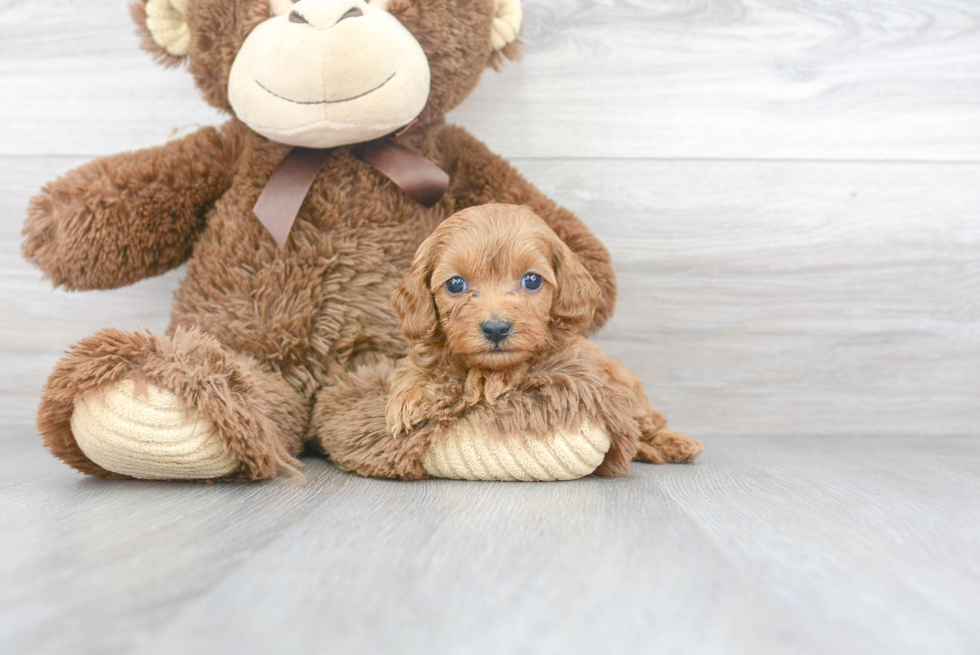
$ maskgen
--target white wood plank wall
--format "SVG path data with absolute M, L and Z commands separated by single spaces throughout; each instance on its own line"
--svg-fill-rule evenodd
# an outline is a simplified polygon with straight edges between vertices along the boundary
M 700 436 L 865 434 L 884 435 L 980 434 L 980 2 L 959 0 L 527 0 L 526 58 L 500 75 L 488 72 L 474 96 L 451 116 L 511 160 L 545 191 L 580 214 L 612 248 L 622 283 L 618 315 L 600 340 L 641 374 L 652 396 L 678 427 Z M 39 389 L 59 353 L 73 341 L 105 326 L 164 328 L 180 271 L 120 291 L 74 294 L 53 291 L 19 256 L 20 230 L 27 201 L 42 183 L 95 156 L 158 144 L 179 132 L 223 120 L 201 100 L 186 71 L 160 69 L 138 48 L 124 0 L 2 0 L 0 6 L 0 409 L 8 425 L 32 423 Z

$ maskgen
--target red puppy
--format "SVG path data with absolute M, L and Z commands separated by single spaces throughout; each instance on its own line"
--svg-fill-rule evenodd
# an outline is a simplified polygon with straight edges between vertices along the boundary
M 639 378 L 584 337 L 598 303 L 599 289 L 577 257 L 546 223 L 527 208 L 509 205 L 486 205 L 463 210 L 443 222 L 418 250 L 412 268 L 391 299 L 404 333 L 415 345 L 388 380 L 387 425 L 391 449 L 404 449 L 406 456 L 417 458 L 465 418 L 482 439 L 505 439 L 518 433 L 545 440 L 560 430 L 575 431 L 586 421 L 604 430 L 611 445 L 595 472 L 604 476 L 627 472 L 632 459 L 653 463 L 693 461 L 703 448 L 698 440 L 667 429 L 665 419 L 651 406 Z

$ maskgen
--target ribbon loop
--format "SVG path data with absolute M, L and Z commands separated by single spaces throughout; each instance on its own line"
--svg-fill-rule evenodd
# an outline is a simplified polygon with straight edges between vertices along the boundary
M 296 147 L 289 152 L 270 177 L 253 208 L 255 215 L 266 228 L 280 247 L 284 247 L 300 209 L 319 171 L 333 149 L 315 149 Z M 351 146 L 356 155 L 388 178 L 422 206 L 431 207 L 438 203 L 449 187 L 449 176 L 431 161 L 409 149 L 399 145 L 387 138 Z
M 388 140 L 381 140 L 356 145 L 352 149 L 358 157 L 373 167 L 391 180 L 411 197 L 424 206 L 431 207 L 438 203 L 449 187 L 449 176 L 432 162 L 411 150 Z

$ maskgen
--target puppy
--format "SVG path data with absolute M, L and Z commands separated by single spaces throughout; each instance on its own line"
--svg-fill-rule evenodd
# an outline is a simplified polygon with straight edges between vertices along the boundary
M 394 443 L 411 444 L 411 452 L 422 453 L 464 418 L 483 439 L 504 439 L 516 433 L 544 439 L 560 430 L 575 431 L 586 422 L 594 423 L 608 434 L 610 446 L 596 472 L 602 476 L 627 473 L 631 459 L 653 463 L 693 461 L 703 448 L 697 440 L 666 428 L 666 420 L 653 408 L 636 376 L 585 338 L 601 293 L 585 267 L 548 225 L 528 208 L 496 204 L 465 209 L 445 220 L 419 248 L 410 271 L 391 298 L 404 334 L 414 346 L 389 377 L 386 424 Z

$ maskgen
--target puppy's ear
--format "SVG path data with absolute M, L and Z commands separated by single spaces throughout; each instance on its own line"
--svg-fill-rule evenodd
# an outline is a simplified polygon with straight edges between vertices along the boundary
M 408 340 L 415 343 L 421 343 L 435 339 L 439 330 L 438 314 L 429 286 L 437 240 L 433 235 L 424 241 L 417 251 L 410 270 L 392 295 L 391 303 L 398 315 L 400 328 Z
M 587 330 L 592 324 L 601 294 L 601 290 L 579 258 L 556 234 L 552 246 L 553 265 L 557 282 L 557 288 L 551 311 L 553 320 L 560 326 L 577 331 Z

